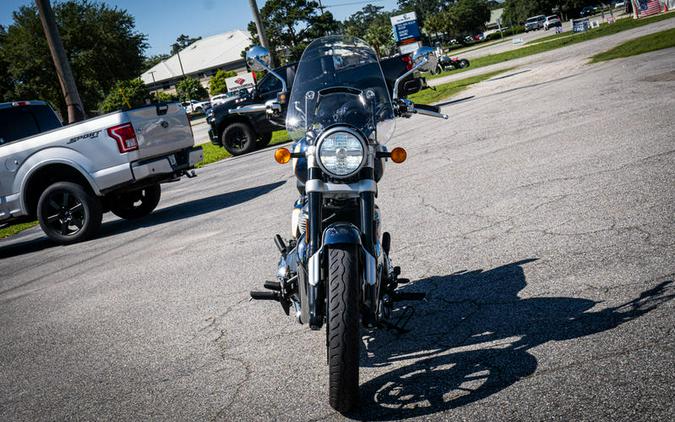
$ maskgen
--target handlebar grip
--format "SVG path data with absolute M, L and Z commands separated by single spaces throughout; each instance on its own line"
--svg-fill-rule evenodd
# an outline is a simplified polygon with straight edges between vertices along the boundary
M 448 120 L 448 115 L 440 113 L 440 108 L 436 106 L 422 105 L 414 104 L 414 112 L 418 114 L 426 115 L 432 117 L 442 118 Z

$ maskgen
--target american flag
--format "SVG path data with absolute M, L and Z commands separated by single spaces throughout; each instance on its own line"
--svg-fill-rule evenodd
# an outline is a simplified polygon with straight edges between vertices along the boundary
M 637 11 L 639 17 L 644 17 L 660 13 L 661 11 L 661 5 L 659 0 L 634 0 L 633 4 Z

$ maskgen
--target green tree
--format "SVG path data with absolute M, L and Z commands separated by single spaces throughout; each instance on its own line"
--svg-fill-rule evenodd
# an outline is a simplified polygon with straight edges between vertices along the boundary
M 196 78 L 187 77 L 179 81 L 176 85 L 176 89 L 178 96 L 181 101 L 194 100 L 199 100 L 207 98 L 209 94 L 205 88 L 201 84 Z
M 490 19 L 491 13 L 486 0 L 460 0 L 449 8 L 447 17 L 454 28 L 455 34 L 468 35 L 472 35 L 481 32 L 485 29 L 485 25 Z
M 267 0 L 260 12 L 262 22 L 266 29 L 266 33 L 270 46 L 276 57 L 283 56 L 288 61 L 294 61 L 298 60 L 308 43 L 313 39 L 337 31 L 339 27 L 338 23 L 330 12 L 319 13 L 317 1 L 301 0 Z M 253 38 L 257 40 L 257 30 L 253 21 L 247 27 Z
M 143 52 L 146 47 L 146 37 L 135 30 L 133 17 L 124 10 L 110 7 L 102 3 L 94 3 L 87 0 L 69 0 L 53 4 L 57 25 L 76 80 L 79 92 L 87 111 L 95 111 L 100 103 L 117 81 L 135 78 L 141 73 L 143 62 Z M 6 65 L 6 73 L 13 82 L 9 91 L 4 94 L 6 99 L 42 99 L 52 103 L 64 116 L 68 113 L 36 8 L 32 6 L 23 6 L 13 13 L 13 20 L 0 40 L 0 56 Z
M 211 96 L 221 94 L 227 92 L 226 79 L 237 75 L 237 73 L 233 71 L 218 70 L 215 75 L 212 76 L 209 81 L 209 92 Z
M 177 95 L 164 92 L 157 92 L 154 97 L 156 101 L 161 102 L 174 102 L 178 100 L 178 96 Z
M 106 113 L 121 109 L 134 108 L 144 104 L 152 98 L 148 89 L 140 78 L 129 80 L 119 81 L 113 86 L 110 92 L 104 99 L 99 107 L 101 112 Z
M 176 42 L 171 45 L 171 56 L 176 54 L 193 43 L 201 39 L 203 37 L 191 37 L 182 33 L 176 40 Z
M 392 14 L 382 11 L 383 7 L 369 4 L 364 7 L 347 18 L 342 25 L 342 32 L 348 35 L 362 38 L 374 48 L 379 56 L 390 52 L 394 45 L 394 41 L 392 27 L 389 19 Z
M 453 0 L 398 0 L 399 11 L 395 13 L 399 13 L 415 12 L 416 14 L 418 25 L 423 28 L 426 23 L 428 17 L 439 13 L 447 9 L 448 6 L 455 2 Z
M 461 0 L 446 9 L 434 15 L 428 17 L 425 23 L 427 32 L 432 33 L 440 33 L 452 37 L 463 37 L 467 35 L 473 35 L 484 30 L 486 24 L 490 18 L 490 10 L 486 0 Z

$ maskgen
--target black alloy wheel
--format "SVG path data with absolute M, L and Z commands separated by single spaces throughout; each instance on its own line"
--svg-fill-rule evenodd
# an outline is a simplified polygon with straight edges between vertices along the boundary
M 111 212 L 121 218 L 131 220 L 141 218 L 151 213 L 157 206 L 161 197 L 161 188 L 160 184 L 156 184 L 140 189 L 124 193 L 115 196 L 111 199 L 109 207 Z
M 262 148 L 268 145 L 271 141 L 272 137 L 272 133 L 265 133 L 267 134 L 262 134 L 258 139 L 258 145 L 257 143 L 258 148 Z
M 224 128 L 221 139 L 223 147 L 232 155 L 235 156 L 246 154 L 255 150 L 257 143 L 256 137 L 250 126 L 245 123 L 233 123 Z
M 100 227 L 102 216 L 101 205 L 99 199 L 77 184 L 69 182 L 58 182 L 48 187 L 42 194 L 38 202 L 37 214 L 41 227 L 47 236 L 54 241 L 61 244 L 75 243 L 90 238 Z

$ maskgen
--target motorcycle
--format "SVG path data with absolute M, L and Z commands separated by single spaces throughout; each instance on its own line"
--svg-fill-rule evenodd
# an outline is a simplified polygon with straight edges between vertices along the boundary
M 447 119 L 438 107 L 418 105 L 398 96 L 398 83 L 414 71 L 428 71 L 436 67 L 436 57 L 430 47 L 421 47 L 413 54 L 413 67 L 394 82 L 392 99 L 374 50 L 360 39 L 343 36 L 330 36 L 315 40 L 305 50 L 299 63 L 290 95 L 282 91 L 276 100 L 267 101 L 265 107 L 270 117 L 278 116 L 282 107 L 286 109 L 286 128 L 294 143 L 290 149 L 280 148 L 275 151 L 275 160 L 281 164 L 292 163 L 300 194 L 293 208 L 291 238 L 285 241 L 278 233 L 274 240 L 281 254 L 275 280 L 264 282 L 265 291 L 251 291 L 251 299 L 279 301 L 287 316 L 292 310 L 298 322 L 316 331 L 326 325 L 326 346 L 329 371 L 329 404 L 343 414 L 357 405 L 359 392 L 359 370 L 360 328 L 396 327 L 389 319 L 396 301 L 423 299 L 424 294 L 397 292 L 397 286 L 410 281 L 399 277 L 401 269 L 393 265 L 389 257 L 392 236 L 382 230 L 382 215 L 375 202 L 379 180 L 383 177 L 385 161 L 404 162 L 408 153 L 402 148 L 387 149 L 385 144 L 393 135 L 395 118 L 420 114 Z M 255 46 L 246 54 L 250 68 L 270 71 L 268 50 Z
M 438 74 L 449 69 L 463 69 L 470 66 L 470 63 L 468 59 L 460 59 L 457 57 L 450 57 L 443 55 L 438 58 L 438 64 L 436 68 L 431 71 L 432 74 Z

